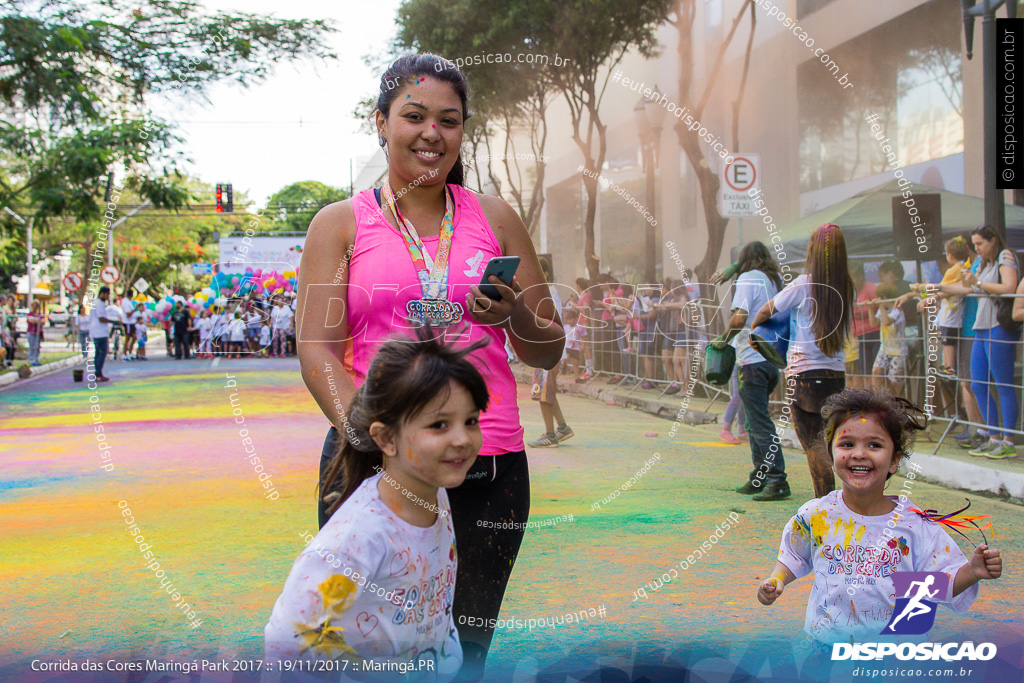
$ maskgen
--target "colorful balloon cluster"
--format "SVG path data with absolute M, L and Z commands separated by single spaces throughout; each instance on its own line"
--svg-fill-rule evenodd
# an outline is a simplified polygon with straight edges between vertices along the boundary
M 170 317 L 177 302 L 180 302 L 195 313 L 214 307 L 223 307 L 227 305 L 227 296 L 245 296 L 254 290 L 261 296 L 266 296 L 294 291 L 297 283 L 297 270 L 287 270 L 280 273 L 273 269 L 266 270 L 247 268 L 245 273 L 238 275 L 230 275 L 223 273 L 215 273 L 210 284 L 192 297 L 187 299 L 181 295 L 169 296 L 158 302 L 150 302 L 145 305 L 149 315 L 149 322 L 155 324 L 163 321 Z

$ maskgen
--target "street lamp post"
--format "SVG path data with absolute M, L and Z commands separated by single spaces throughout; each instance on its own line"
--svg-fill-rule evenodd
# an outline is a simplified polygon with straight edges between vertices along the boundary
M 1017 18 L 1017 0 L 982 0 L 981 5 L 976 5 L 976 0 L 961 0 L 967 56 L 968 60 L 972 59 L 974 19 L 979 16 L 983 18 L 982 49 L 983 87 L 983 147 L 984 203 L 985 223 L 1005 240 L 1005 206 L 1003 190 L 997 188 L 997 162 L 996 93 L 997 82 L 996 63 L 996 11 L 1005 3 L 1008 18 Z
M 644 276 L 647 283 L 654 284 L 657 253 L 655 242 L 656 204 L 656 184 L 655 172 L 658 164 L 657 151 L 665 117 L 668 111 L 657 103 L 661 95 L 656 87 L 650 99 L 643 98 L 634 106 L 634 116 L 640 138 L 643 166 L 646 176 L 646 204 L 652 219 L 646 220 L 645 233 L 645 259 Z

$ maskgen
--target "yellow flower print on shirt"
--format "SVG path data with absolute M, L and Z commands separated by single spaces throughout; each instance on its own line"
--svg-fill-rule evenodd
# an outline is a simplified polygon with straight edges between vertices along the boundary
M 357 586 L 351 579 L 342 575 L 333 575 L 318 585 L 323 610 L 323 614 L 316 625 L 297 623 L 296 628 L 300 641 L 300 653 L 312 649 L 332 659 L 344 654 L 352 655 L 359 659 L 358 653 L 344 641 L 343 628 L 330 625 L 331 618 L 339 618 L 352 607 L 356 600 Z

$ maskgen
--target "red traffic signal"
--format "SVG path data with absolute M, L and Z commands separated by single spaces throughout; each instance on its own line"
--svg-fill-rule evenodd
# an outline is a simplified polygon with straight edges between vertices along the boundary
M 232 184 L 216 184 L 216 213 L 233 213 L 233 195 Z

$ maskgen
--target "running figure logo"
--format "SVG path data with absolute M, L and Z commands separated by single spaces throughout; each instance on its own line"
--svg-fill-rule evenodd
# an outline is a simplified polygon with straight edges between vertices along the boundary
M 896 598 L 892 617 L 881 633 L 885 634 L 920 635 L 925 634 L 933 626 L 938 602 L 944 600 L 949 588 L 949 576 L 940 572 L 895 572 L 892 576 L 897 595 L 902 593 L 903 597 Z

